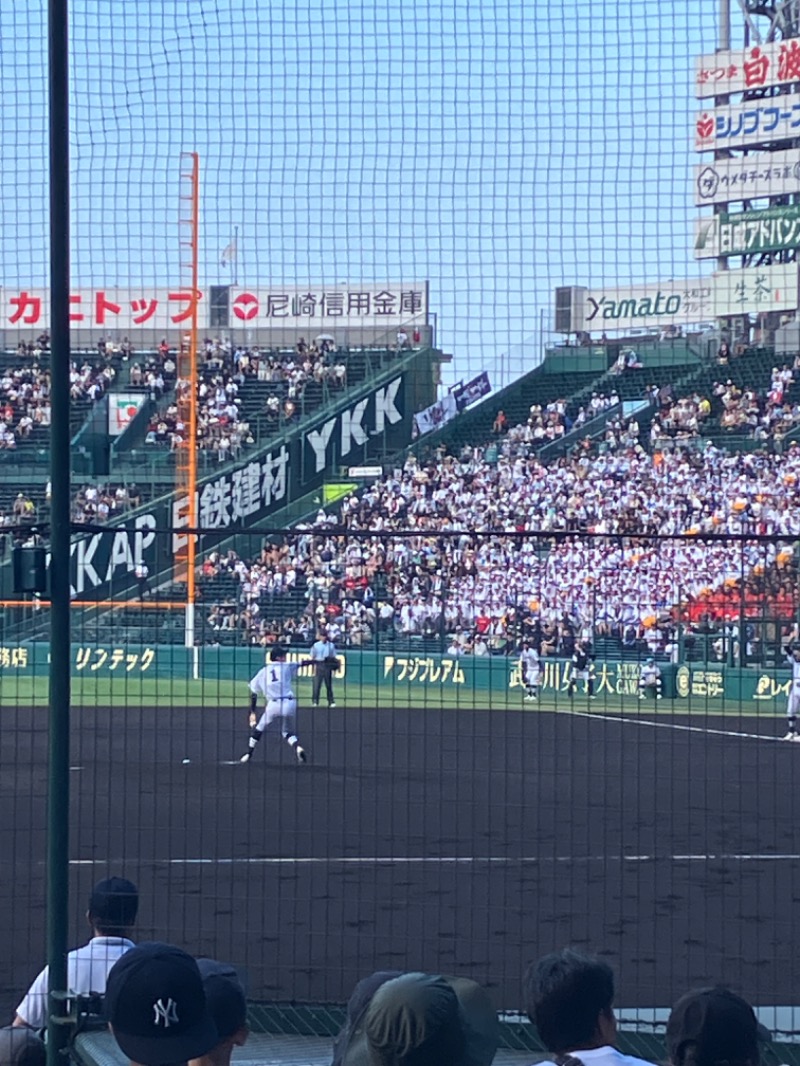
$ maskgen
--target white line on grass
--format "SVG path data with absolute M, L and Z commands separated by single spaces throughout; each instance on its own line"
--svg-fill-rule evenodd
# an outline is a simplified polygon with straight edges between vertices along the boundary
M 562 713 L 574 716 L 603 721 L 613 722 L 652 728 L 737 738 L 752 739 L 770 742 L 782 742 L 782 737 L 775 735 L 768 735 L 739 731 L 660 721 L 653 721 L 634 718 L 627 715 L 613 715 L 597 712 L 569 710 Z
M 800 861 L 800 853 L 721 853 L 694 853 L 663 855 L 652 854 L 632 855 L 625 854 L 577 856 L 564 855 L 552 856 L 330 856 L 277 857 L 185 858 L 147 860 L 145 864 L 179 866 L 213 865 L 222 866 L 255 865 L 278 866 L 398 866 L 429 865 L 478 866 L 484 865 L 513 867 L 602 863 L 619 863 L 638 864 L 664 862 L 685 863 L 719 861 L 740 863 L 755 862 Z M 108 859 L 72 859 L 70 865 L 109 865 Z

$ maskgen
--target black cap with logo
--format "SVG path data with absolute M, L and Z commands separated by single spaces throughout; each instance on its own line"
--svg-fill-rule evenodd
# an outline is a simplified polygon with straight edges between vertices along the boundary
M 179 948 L 161 943 L 145 943 L 131 949 L 114 964 L 108 976 L 105 1001 L 107 1017 L 121 1050 L 132 1060 L 144 1066 L 166 1066 L 202 1056 L 218 1043 L 218 1034 L 206 1002 L 202 979 L 196 960 Z

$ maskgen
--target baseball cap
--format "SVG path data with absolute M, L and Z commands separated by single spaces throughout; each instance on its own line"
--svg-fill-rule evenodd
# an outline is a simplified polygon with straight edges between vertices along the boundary
M 214 1022 L 220 1042 L 226 1040 L 247 1024 L 247 1009 L 245 991 L 233 966 L 207 958 L 199 958 L 197 962 L 203 983 L 208 1008 Z
M 30 1028 L 9 1026 L 0 1029 L 0 1066 L 45 1066 L 46 1058 L 46 1047 L 42 1039 Z
M 108 975 L 105 1000 L 106 1016 L 122 1051 L 132 1060 L 145 1066 L 163 1066 L 202 1056 L 219 1042 L 216 1028 L 207 1005 L 201 974 L 196 961 L 180 948 L 155 942 L 137 945 L 118 959 Z
M 422 973 L 406 973 L 383 981 L 371 997 L 361 1019 L 350 1034 L 341 1059 L 342 1066 L 394 1066 L 405 1061 L 420 1066 L 490 1066 L 498 1047 L 499 1031 L 497 1016 L 485 991 L 472 980 Z M 373 982 L 380 975 L 374 975 L 368 981 Z
M 91 917 L 101 924 L 120 927 L 133 925 L 138 911 L 138 889 L 131 881 L 117 876 L 99 881 L 93 888 L 89 898 L 88 910 Z
M 738 1062 L 751 1058 L 758 1059 L 758 1045 L 760 1041 L 770 1041 L 770 1033 L 757 1020 L 752 1007 L 742 998 L 723 987 L 709 987 L 690 992 L 681 997 L 673 1008 L 667 1023 L 666 1042 L 671 1063 L 680 1062 L 682 1050 L 686 1044 L 696 1044 L 696 1061 L 709 1064 L 723 1061 Z

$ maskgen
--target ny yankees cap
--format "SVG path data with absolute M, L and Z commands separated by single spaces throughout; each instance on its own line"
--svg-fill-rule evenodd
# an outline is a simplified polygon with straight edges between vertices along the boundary
M 91 917 L 101 923 L 111 926 L 125 927 L 133 925 L 137 916 L 139 898 L 137 887 L 129 880 L 119 877 L 113 877 L 99 881 L 94 887 L 89 898 L 88 910 Z
M 132 948 L 115 963 L 108 976 L 105 1000 L 106 1015 L 120 1048 L 131 1060 L 144 1066 L 166 1066 L 202 1056 L 219 1042 L 217 1031 L 207 1004 L 200 971 L 195 960 L 179 948 L 161 943 L 145 943 Z
M 686 1045 L 696 1045 L 695 1061 L 709 1065 L 722 1061 L 735 1062 L 759 1058 L 758 1044 L 770 1041 L 770 1035 L 764 1026 L 759 1024 L 752 1008 L 744 999 L 723 987 L 709 987 L 689 992 L 679 999 L 673 1008 L 667 1023 L 666 1040 L 670 1061 L 675 1064 L 681 1063 Z
M 203 982 L 208 1007 L 217 1030 L 219 1042 L 226 1040 L 247 1025 L 247 1009 L 245 992 L 234 967 L 208 958 L 198 958 L 197 963 Z

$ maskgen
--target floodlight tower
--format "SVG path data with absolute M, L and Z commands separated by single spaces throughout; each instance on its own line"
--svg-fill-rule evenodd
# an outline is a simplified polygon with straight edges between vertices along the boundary
M 800 0 L 740 0 L 740 4 L 745 20 L 745 34 L 744 45 L 768 43 L 777 40 L 800 36 Z M 727 22 L 728 34 L 730 34 L 730 0 L 720 0 L 725 13 L 720 21 L 721 27 Z

